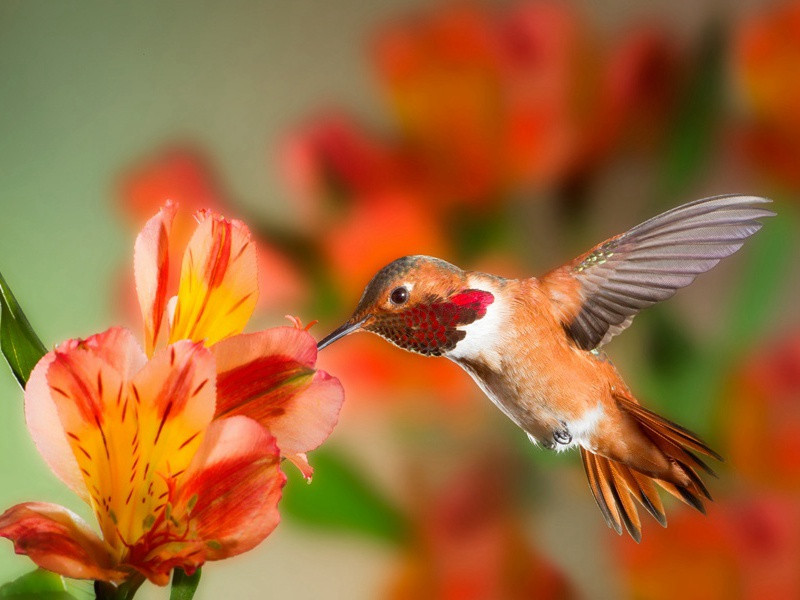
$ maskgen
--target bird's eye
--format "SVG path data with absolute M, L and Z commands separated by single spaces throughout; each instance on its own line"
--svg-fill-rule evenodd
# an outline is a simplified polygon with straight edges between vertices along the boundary
M 406 287 L 397 287 L 391 292 L 390 297 L 391 302 L 396 305 L 401 305 L 407 302 L 409 297 L 409 293 Z

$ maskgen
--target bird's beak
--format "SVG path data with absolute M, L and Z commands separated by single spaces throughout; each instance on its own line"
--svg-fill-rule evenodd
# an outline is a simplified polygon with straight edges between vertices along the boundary
M 320 341 L 317 343 L 317 349 L 320 350 L 341 338 L 356 331 L 369 319 L 371 315 L 368 315 L 357 321 L 350 320 L 342 325 Z

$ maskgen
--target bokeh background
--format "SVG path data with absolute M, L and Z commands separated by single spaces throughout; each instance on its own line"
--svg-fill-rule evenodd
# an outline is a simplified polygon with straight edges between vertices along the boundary
M 312 331 L 321 337 L 348 315 L 373 271 L 407 253 L 431 253 L 463 266 L 510 276 L 541 273 L 662 210 L 698 197 L 736 191 L 770 196 L 779 215 L 737 254 L 666 304 L 644 312 L 607 350 L 645 404 L 700 433 L 727 458 L 710 487 L 717 500 L 706 517 L 668 499 L 668 529 L 648 520 L 639 545 L 608 530 L 588 490 L 578 458 L 539 451 L 480 394 L 465 374 L 445 360 L 410 356 L 367 335 L 353 336 L 325 350 L 319 364 L 341 379 L 348 395 L 337 431 L 312 457 L 316 478 L 307 486 L 293 472 L 282 503 L 283 523 L 257 551 L 205 568 L 198 597 L 391 599 L 610 598 L 799 598 L 800 584 L 800 2 L 510 2 L 455 4 L 402 1 L 137 3 L 1 1 L 0 12 L 0 267 L 46 345 L 96 332 L 118 321 L 137 327 L 131 293 L 132 242 L 138 227 L 169 197 L 191 210 L 206 206 L 246 220 L 261 239 L 261 301 L 253 327 L 281 325 L 286 313 L 321 321 Z M 91 514 L 49 473 L 24 427 L 21 392 L 7 372 L 0 377 L 0 508 L 28 499 L 64 503 L 90 520 Z M 0 543 L 0 583 L 25 573 L 32 565 Z M 139 596 L 165 599 L 168 592 L 150 586 Z

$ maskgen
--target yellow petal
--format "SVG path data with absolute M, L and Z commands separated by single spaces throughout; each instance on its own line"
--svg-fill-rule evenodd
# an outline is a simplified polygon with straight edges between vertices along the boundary
M 166 506 L 169 484 L 187 468 L 214 413 L 215 401 L 215 366 L 211 353 L 200 345 L 184 341 L 161 350 L 134 375 L 123 365 L 108 360 L 108 356 L 133 356 L 138 348 L 131 335 L 111 335 L 107 332 L 83 341 L 70 341 L 58 348 L 47 374 L 48 383 L 63 426 L 90 495 L 91 502 L 107 543 L 115 550 L 118 560 L 146 532 Z M 109 343 L 120 346 L 109 353 Z
M 258 295 L 257 281 L 256 250 L 247 227 L 241 222 L 234 220 L 230 221 L 209 212 L 201 212 L 198 217 L 200 222 L 184 254 L 179 289 L 169 342 L 185 339 L 212 345 L 218 341 L 237 334 L 243 330 L 255 307 Z

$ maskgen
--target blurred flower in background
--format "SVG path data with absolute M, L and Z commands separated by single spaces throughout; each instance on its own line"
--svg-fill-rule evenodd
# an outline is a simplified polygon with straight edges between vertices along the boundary
M 733 598 L 751 599 L 766 598 L 794 598 L 800 596 L 800 573 L 796 567 L 800 554 L 800 512 L 797 500 L 767 495 L 723 501 L 711 508 L 707 516 L 682 510 L 669 519 L 668 529 L 650 531 L 650 539 L 641 545 L 617 544 L 629 597 L 653 600 L 666 600 L 675 596 L 676 585 L 684 588 L 686 597 L 711 600 Z
M 790 1 L 776 4 L 741 24 L 736 33 L 733 60 L 743 114 L 742 146 L 753 168 L 762 172 L 780 186 L 789 187 L 795 194 L 800 188 L 800 170 L 797 165 L 800 154 L 800 2 Z
M 796 500 L 800 504 L 800 333 L 795 333 L 761 350 L 750 358 L 736 374 L 727 389 L 725 407 L 721 420 L 724 428 L 732 470 L 751 486 L 794 493 Z
M 521 511 L 515 504 L 514 482 L 509 472 L 498 470 L 497 465 L 510 462 L 508 456 L 488 456 L 484 455 L 455 470 L 453 476 L 443 478 L 435 484 L 435 489 L 426 489 L 425 485 L 418 486 L 414 507 L 412 540 L 402 565 L 387 593 L 387 597 L 396 600 L 423 598 L 440 598 L 446 600 L 473 600 L 493 598 L 517 599 L 565 600 L 578 597 L 565 575 L 534 547 L 526 535 Z

